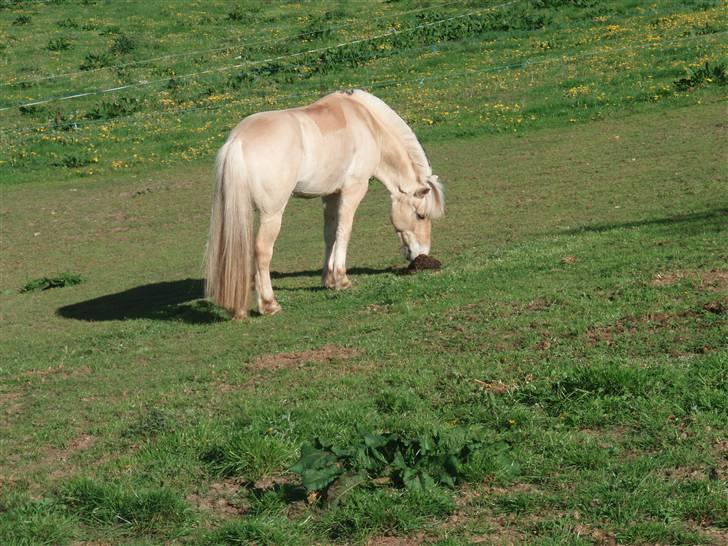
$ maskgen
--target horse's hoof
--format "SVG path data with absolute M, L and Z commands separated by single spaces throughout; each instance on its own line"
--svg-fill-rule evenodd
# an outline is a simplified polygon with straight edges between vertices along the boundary
M 348 278 L 344 278 L 336 283 L 334 288 L 337 290 L 344 290 L 349 289 L 352 285 Z
M 323 273 L 321 280 L 322 280 L 322 284 L 325 288 L 329 289 L 333 289 L 336 287 L 336 283 L 334 275 L 332 270 L 328 270 Z
M 272 301 L 266 301 L 262 302 L 259 306 L 260 313 L 263 315 L 273 315 L 281 311 L 281 306 L 274 300 Z
M 238 310 L 234 312 L 233 316 L 233 320 L 243 320 L 247 318 L 247 314 L 246 312 L 241 310 Z

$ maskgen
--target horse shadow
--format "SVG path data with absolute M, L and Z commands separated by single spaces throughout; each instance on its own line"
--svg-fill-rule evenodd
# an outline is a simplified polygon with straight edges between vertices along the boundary
M 204 283 L 202 279 L 187 279 L 153 283 L 135 287 L 116 293 L 106 295 L 62 307 L 57 310 L 57 315 L 66 318 L 94 322 L 142 319 L 161 320 L 171 320 L 197 324 L 203 324 L 223 321 L 224 317 L 214 305 L 203 301 Z
M 361 275 L 399 274 L 403 272 L 402 268 L 391 267 L 379 268 L 356 267 L 347 270 L 347 275 L 355 277 Z M 272 280 L 292 278 L 301 278 L 308 277 L 320 279 L 322 274 L 321 269 L 309 270 L 290 272 L 279 272 L 271 271 L 270 275 Z M 286 287 L 276 286 L 275 291 L 322 291 L 329 290 L 318 284 L 305 287 Z
M 157 282 L 134 287 L 123 291 L 98 297 L 58 308 L 56 314 L 64 318 L 90 322 L 117 321 L 141 319 L 164 321 L 179 321 L 192 324 L 207 324 L 229 320 L 226 313 L 215 305 L 204 300 L 204 280 L 188 278 L 181 280 Z M 320 270 L 290 272 L 271 272 L 271 278 L 276 279 L 307 277 L 320 277 Z M 353 275 L 370 275 L 397 272 L 394 268 L 373 269 L 369 268 L 355 268 L 348 271 Z M 324 287 L 276 288 L 291 290 L 324 290 Z

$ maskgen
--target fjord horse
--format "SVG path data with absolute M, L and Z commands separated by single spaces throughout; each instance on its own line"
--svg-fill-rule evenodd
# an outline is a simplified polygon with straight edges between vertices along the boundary
M 206 254 L 206 296 L 239 319 L 247 315 L 253 277 L 258 297 L 258 309 L 261 314 L 274 314 L 281 309 L 273 293 L 269 269 L 274 245 L 280 229 L 283 212 L 291 196 L 321 197 L 323 201 L 325 250 L 322 279 L 325 288 L 344 289 L 352 286 L 346 274 L 346 254 L 355 212 L 366 192 L 371 176 L 381 181 L 391 194 L 391 220 L 400 239 L 404 256 L 409 259 L 429 253 L 431 241 L 431 220 L 444 214 L 444 193 L 414 133 L 398 114 L 378 98 L 361 90 L 335 92 L 308 106 L 254 114 L 246 118 L 234 128 L 217 155 L 210 231 Z M 259 227 L 254 239 L 253 230 L 255 209 L 260 213 Z

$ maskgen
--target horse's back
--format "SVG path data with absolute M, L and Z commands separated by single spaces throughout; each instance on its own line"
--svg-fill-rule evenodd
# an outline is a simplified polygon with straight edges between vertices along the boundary
M 247 117 L 234 128 L 229 138 L 233 146 L 238 146 L 242 155 L 254 200 L 262 209 L 273 210 L 284 206 L 291 193 L 306 196 L 322 196 L 337 192 L 350 180 L 369 180 L 379 160 L 379 150 L 371 116 L 361 104 L 342 93 L 336 93 L 322 98 L 308 106 L 284 110 L 261 112 Z

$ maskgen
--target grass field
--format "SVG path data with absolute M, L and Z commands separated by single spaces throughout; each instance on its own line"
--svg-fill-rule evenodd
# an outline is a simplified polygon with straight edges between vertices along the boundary
M 726 10 L 723 2 L 533 1 L 507 4 L 386 2 L 362 19 L 355 3 L 278 3 L 247 10 L 226 2 L 175 4 L 80 2 L 0 2 L 2 60 L 0 166 L 2 256 L 0 270 L 0 544 L 600 544 L 725 544 L 728 540 L 728 244 L 725 79 Z M 323 219 L 318 201 L 293 200 L 287 211 L 273 261 L 274 283 L 283 313 L 236 323 L 202 299 L 201 259 L 207 233 L 213 154 L 237 119 L 258 109 L 306 103 L 326 89 L 367 87 L 404 115 L 424 142 L 435 171 L 446 183 L 448 213 L 434 226 L 433 255 L 443 261 L 443 271 L 406 276 L 388 218 L 388 195 L 375 181 L 357 214 L 349 256 L 352 290 L 337 293 L 319 288 Z M 23 292 L 30 280 L 80 274 L 79 285 Z M 88 97 L 21 106 L 90 90 Z M 342 45 L 396 30 L 381 39 Z

